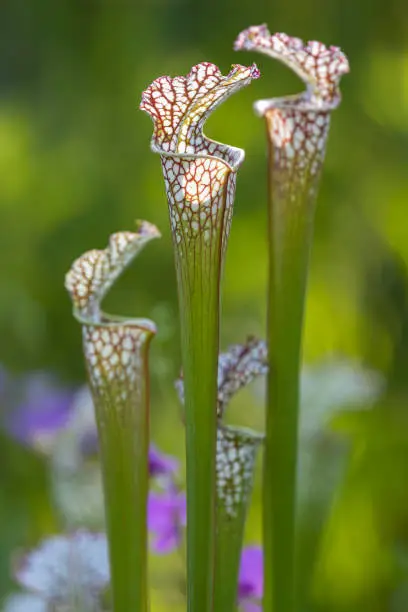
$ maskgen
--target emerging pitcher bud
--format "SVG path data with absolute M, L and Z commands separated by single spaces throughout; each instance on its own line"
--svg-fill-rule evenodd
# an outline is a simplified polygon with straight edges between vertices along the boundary
M 217 532 L 214 597 L 215 610 L 229 610 L 235 608 L 240 559 L 246 516 L 252 490 L 257 453 L 264 439 L 263 435 L 249 429 L 223 425 L 221 421 L 228 404 L 233 396 L 257 377 L 267 373 L 267 349 L 264 341 L 249 337 L 245 343 L 233 345 L 225 352 L 219 355 L 218 372 L 217 414 L 218 418 L 216 453 L 216 528 Z M 182 376 L 174 383 L 182 404 L 184 401 L 184 386 Z

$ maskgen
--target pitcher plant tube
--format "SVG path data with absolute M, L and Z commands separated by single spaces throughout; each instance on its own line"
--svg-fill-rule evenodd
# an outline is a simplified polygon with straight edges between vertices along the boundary
M 319 42 L 307 42 L 282 34 L 271 35 L 265 25 L 251 27 L 240 34 L 235 43 L 235 50 L 256 51 L 282 61 L 304 81 L 307 90 L 297 95 L 256 101 L 254 111 L 265 119 L 268 146 L 269 220 L 269 266 L 268 321 L 269 366 L 266 423 L 266 435 L 263 491 L 265 578 L 264 612 L 292 612 L 295 608 L 295 526 L 297 439 L 302 328 L 309 256 L 312 238 L 316 197 L 323 163 L 331 113 L 340 103 L 339 79 L 350 70 L 347 59 L 338 47 L 327 47 Z
M 236 608 L 240 559 L 247 512 L 252 489 L 257 452 L 263 440 L 263 435 L 253 430 L 224 425 L 222 421 L 226 409 L 233 396 L 242 388 L 267 371 L 267 351 L 265 342 L 249 337 L 245 343 L 231 346 L 226 352 L 219 355 L 218 370 L 217 412 L 218 420 L 216 455 L 216 543 L 214 585 L 214 612 L 234 612 Z M 179 377 L 175 384 L 181 403 L 184 403 L 184 389 L 183 378 Z
M 217 484 L 216 507 L 216 563 L 214 595 L 214 612 L 235 612 L 236 608 L 240 560 L 248 507 L 252 491 L 257 454 L 259 448 L 263 442 L 263 435 L 252 430 L 238 427 L 219 425 L 217 433 L 217 449 L 216 464 Z
M 174 247 L 181 323 L 182 354 L 185 388 L 187 480 L 187 546 L 188 610 L 210 612 L 213 608 L 213 579 L 215 548 L 215 484 L 217 370 L 219 327 L 220 278 L 231 223 L 237 171 L 244 159 L 244 151 L 209 139 L 203 135 L 203 124 L 212 111 L 231 95 L 260 76 L 256 66 L 248 67 L 234 65 L 228 76 L 223 76 L 215 65 L 206 62 L 194 66 L 186 77 L 162 77 L 155 80 L 142 95 L 141 109 L 150 115 L 154 123 L 154 132 L 151 144 L 152 150 L 160 155 L 165 182 Z
M 89 251 L 74 262 L 66 277 L 66 287 L 73 301 L 74 315 L 82 325 L 84 352 L 97 422 L 104 488 L 105 508 L 111 570 L 112 601 L 114 612 L 128 612 L 132 610 L 148 611 L 147 582 L 147 522 L 146 515 L 149 469 L 149 392 L 148 351 L 150 342 L 156 331 L 154 323 L 147 319 L 131 319 L 109 315 L 101 311 L 101 302 L 116 279 L 147 242 L 160 236 L 156 227 L 146 222 L 140 222 L 137 232 L 121 232 L 111 235 L 107 249 Z

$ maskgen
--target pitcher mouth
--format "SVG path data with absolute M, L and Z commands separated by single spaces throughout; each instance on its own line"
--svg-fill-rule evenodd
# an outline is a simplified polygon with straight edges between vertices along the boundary
M 101 318 L 100 325 L 118 326 L 129 327 L 137 328 L 150 334 L 156 335 L 157 331 L 157 328 L 154 322 L 149 319 L 145 318 L 132 318 L 124 316 L 112 315 L 107 313 L 101 312 Z
M 152 140 L 151 143 L 151 151 L 164 157 L 183 160 L 199 160 L 208 159 L 220 161 L 226 165 L 230 170 L 232 172 L 237 172 L 245 158 L 245 152 L 242 148 L 235 147 L 221 143 L 205 138 L 205 142 L 216 146 L 217 148 L 216 152 L 212 153 L 208 152 L 205 150 L 195 153 L 172 153 L 165 150 L 160 147 Z
M 340 96 L 330 102 L 319 99 L 314 100 L 309 98 L 307 91 L 291 96 L 257 100 L 253 105 L 254 111 L 256 115 L 262 117 L 266 115 L 268 111 L 276 109 L 299 111 L 299 112 L 322 113 L 328 113 L 336 109 L 340 103 L 341 99 Z
M 123 327 L 137 329 L 150 335 L 156 335 L 157 331 L 157 328 L 154 322 L 146 318 L 135 318 L 110 314 L 102 311 L 99 311 L 97 319 L 82 313 L 78 311 L 74 311 L 74 316 L 79 323 L 86 327 L 109 328 L 114 328 Z

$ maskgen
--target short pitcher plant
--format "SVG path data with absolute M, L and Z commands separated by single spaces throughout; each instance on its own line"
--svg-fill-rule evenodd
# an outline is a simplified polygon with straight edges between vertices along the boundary
M 219 355 L 218 366 L 217 414 L 218 420 L 216 454 L 216 542 L 214 582 L 214 611 L 235 610 L 241 554 L 247 511 L 250 499 L 258 450 L 263 441 L 263 435 L 250 429 L 225 425 L 223 421 L 224 414 L 233 396 L 250 383 L 267 372 L 267 352 L 265 343 L 250 337 L 246 343 L 232 346 L 226 352 Z M 180 400 L 184 405 L 184 386 L 182 376 L 175 382 Z
M 147 519 L 149 420 L 149 397 L 148 352 L 150 342 L 156 332 L 155 324 L 147 319 L 130 319 L 105 314 L 101 309 L 101 302 L 117 278 L 130 263 L 147 242 L 160 236 L 156 227 L 146 222 L 141 222 L 137 232 L 120 232 L 112 235 L 107 249 L 88 251 L 74 262 L 66 277 L 66 287 L 73 301 L 74 315 L 82 325 L 84 353 L 95 408 L 103 475 L 111 573 L 112 601 L 114 610 L 138 610 L 145 612 L 148 608 L 147 585 Z
M 49 538 L 24 560 L 15 580 L 24 589 L 5 612 L 36 598 L 38 612 L 149 612 L 148 533 L 152 551 L 161 555 L 183 550 L 186 530 L 187 561 L 177 576 L 179 596 L 189 612 L 302 612 L 298 607 L 296 569 L 296 501 L 297 497 L 299 384 L 304 306 L 316 200 L 332 110 L 340 103 L 339 80 L 350 69 L 341 49 L 280 34 L 271 35 L 265 25 L 248 28 L 238 36 L 234 49 L 259 52 L 283 62 L 303 80 L 307 88 L 298 95 L 256 101 L 255 112 L 265 119 L 268 155 L 268 242 L 267 342 L 252 337 L 219 353 L 221 279 L 232 219 L 237 173 L 244 159 L 244 150 L 204 137 L 203 126 L 210 113 L 230 96 L 261 76 L 257 66 L 234 65 L 225 77 L 216 66 L 205 61 L 193 67 L 187 77 L 159 77 L 143 92 L 140 108 L 151 116 L 154 126 L 151 149 L 161 157 L 176 267 L 182 353 L 182 374 L 176 382 L 186 433 L 186 497 L 177 460 L 159 452 L 150 442 L 149 347 L 157 329 L 153 321 L 105 314 L 100 305 L 118 277 L 147 243 L 161 235 L 154 225 L 141 221 L 136 231 L 113 233 L 105 249 L 88 251 L 73 263 L 64 281 L 73 304 L 74 315 L 81 325 L 89 388 L 81 389 L 87 408 L 86 432 L 73 423 L 81 422 L 77 414 L 67 427 L 72 437 L 77 432 L 79 455 L 94 453 L 98 474 L 102 476 L 105 513 L 100 500 L 101 522 L 107 533 L 94 534 L 86 523 L 68 534 Z M 237 392 L 261 376 L 268 376 L 265 433 L 229 424 L 224 417 L 230 401 Z M 263 450 L 263 546 L 243 546 L 247 514 L 256 470 L 258 450 Z

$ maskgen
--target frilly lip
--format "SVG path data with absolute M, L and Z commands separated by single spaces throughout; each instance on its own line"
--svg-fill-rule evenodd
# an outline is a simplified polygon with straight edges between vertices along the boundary
M 178 155 L 187 158 L 217 157 L 227 164 L 234 170 L 243 162 L 244 152 L 238 148 L 216 142 L 205 137 L 203 133 L 203 126 L 210 113 L 231 95 L 248 84 L 254 79 L 259 78 L 260 73 L 255 64 L 249 67 L 234 64 L 228 75 L 223 76 L 217 66 L 206 61 L 193 67 L 187 77 L 174 77 L 164 76 L 157 79 L 143 92 L 140 107 L 152 117 L 154 124 L 154 131 L 151 143 L 152 150 L 166 156 Z
M 231 345 L 227 351 L 219 354 L 218 365 L 218 372 L 217 409 L 218 417 L 222 417 L 228 404 L 235 395 L 243 388 L 249 384 L 258 377 L 266 374 L 268 369 L 267 362 L 267 349 L 265 341 L 249 336 L 244 343 L 240 344 Z M 181 403 L 184 403 L 184 393 L 183 372 L 175 382 L 175 387 Z
M 118 232 L 110 236 L 108 247 L 103 250 L 90 250 L 74 261 L 65 278 L 65 286 L 71 297 L 73 304 L 75 316 L 82 322 L 101 324 L 110 322 L 123 324 L 126 320 L 119 317 L 112 317 L 101 312 L 100 306 L 103 299 L 115 281 L 146 244 L 152 239 L 160 237 L 160 233 L 154 225 L 145 221 L 138 221 L 138 227 L 136 232 Z M 147 330 L 151 329 L 150 321 L 146 326 Z M 140 318 L 141 322 L 149 321 Z M 133 322 L 137 320 L 130 320 L 129 324 Z
M 337 107 L 341 99 L 339 88 L 339 82 L 342 75 L 349 72 L 349 64 L 347 58 L 340 48 L 333 46 L 327 47 L 322 43 L 315 41 L 310 41 L 305 44 L 301 39 L 281 33 L 271 35 L 266 25 L 265 24 L 258 26 L 252 26 L 239 34 L 234 44 L 234 50 L 253 50 L 267 55 L 283 62 L 295 72 L 304 82 L 306 86 L 306 91 L 300 95 L 288 98 L 285 104 L 285 98 L 270 100 L 268 105 L 266 100 L 262 101 L 261 108 L 281 106 L 296 106 L 306 110 L 329 110 Z

